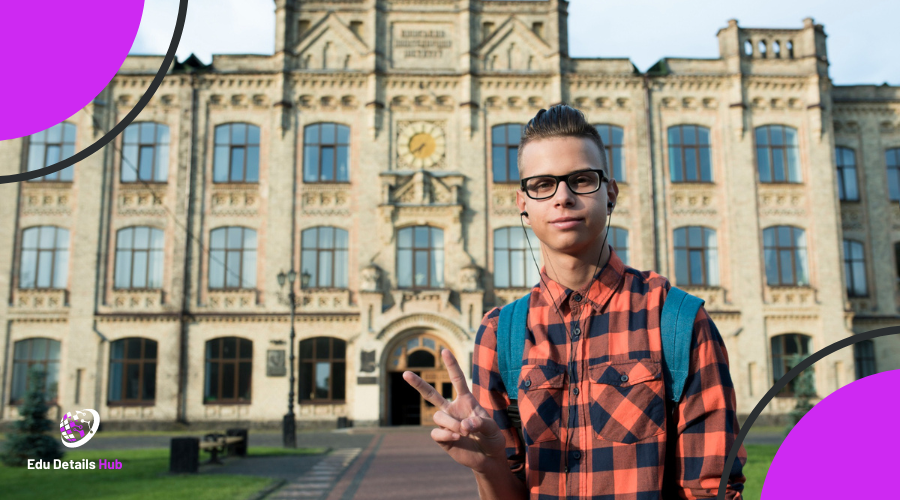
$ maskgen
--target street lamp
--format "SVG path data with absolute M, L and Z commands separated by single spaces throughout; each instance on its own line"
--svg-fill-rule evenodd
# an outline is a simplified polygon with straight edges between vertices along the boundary
M 284 416 L 283 423 L 283 446 L 286 448 L 296 448 L 296 425 L 293 400 L 294 400 L 295 376 L 294 367 L 295 357 L 294 353 L 295 335 L 294 323 L 296 298 L 293 285 L 296 279 L 296 272 L 292 269 L 288 273 L 280 272 L 277 276 L 278 285 L 283 288 L 287 281 L 289 285 L 289 291 L 288 296 L 290 307 L 290 321 L 291 325 L 290 336 L 290 355 L 289 359 L 290 367 L 290 385 L 288 401 L 288 413 Z M 310 274 L 304 271 L 301 276 L 301 285 L 304 289 L 308 284 L 310 278 Z

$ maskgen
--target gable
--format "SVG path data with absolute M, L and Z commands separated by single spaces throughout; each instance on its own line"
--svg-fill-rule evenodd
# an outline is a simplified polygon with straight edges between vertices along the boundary
M 337 18 L 333 12 L 329 12 L 301 39 L 294 49 L 300 68 L 313 70 L 332 69 L 362 69 L 364 60 L 369 51 L 365 43 L 347 26 Z
M 551 69 L 551 58 L 554 54 L 552 48 L 515 16 L 511 16 L 477 48 L 476 52 L 482 69 L 489 71 L 541 71 Z

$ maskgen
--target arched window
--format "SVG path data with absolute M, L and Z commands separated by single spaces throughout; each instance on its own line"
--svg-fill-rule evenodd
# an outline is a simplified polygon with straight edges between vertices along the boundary
M 259 160 L 260 130 L 258 126 L 246 123 L 231 123 L 215 126 L 215 144 L 213 174 L 213 182 L 218 183 L 257 183 L 259 176 Z
M 340 339 L 328 337 L 318 337 L 309 339 L 305 339 L 300 342 L 300 355 L 299 402 L 320 402 L 343 403 L 345 399 L 346 373 L 346 342 Z
M 517 162 L 518 147 L 523 129 L 522 124 L 500 124 L 492 127 L 492 160 L 493 182 L 497 183 L 514 182 L 518 182 L 519 178 Z
M 310 276 L 308 287 L 312 288 L 323 287 L 348 288 L 348 232 L 340 228 L 323 226 L 303 230 L 301 234 L 301 272 L 307 272 Z
M 773 384 L 787 373 L 794 366 L 811 353 L 811 337 L 798 334 L 783 334 L 771 338 L 771 350 L 773 373 Z M 793 397 L 797 392 L 797 387 L 800 379 L 804 373 L 814 372 L 814 366 L 811 366 L 791 381 L 782 391 L 777 394 L 778 397 Z M 815 394 L 814 378 L 811 391 Z
M 610 227 L 610 233 L 608 237 L 608 243 L 612 246 L 622 262 L 626 265 L 629 265 L 629 233 L 627 229 L 616 227 Z
M 693 125 L 681 125 L 668 128 L 668 143 L 670 174 L 672 182 L 713 182 L 711 164 L 709 129 L 704 127 Z
M 526 227 L 525 232 L 519 227 L 505 227 L 494 230 L 494 286 L 500 288 L 532 286 L 540 281 L 540 272 L 534 261 L 539 265 L 541 261 L 540 243 L 530 227 Z M 530 241 L 531 247 L 527 246 Z
M 157 353 L 157 342 L 153 340 L 144 338 L 127 338 L 115 341 L 110 344 L 110 360 L 108 394 L 108 404 L 113 405 L 146 404 L 153 404 L 155 400 Z
M 786 45 L 787 46 L 789 58 L 792 59 L 794 58 L 794 47 L 793 42 L 789 40 Z
M 220 288 L 254 288 L 256 284 L 256 268 L 257 238 L 255 230 L 236 226 L 215 229 L 211 231 L 210 242 L 209 287 L 213 289 Z
M 856 372 L 856 379 L 860 379 L 867 376 L 877 373 L 875 350 L 874 342 L 871 340 L 865 340 L 854 344 L 854 356 Z
M 223 337 L 207 341 L 205 347 L 205 368 L 204 403 L 249 403 L 251 399 L 252 357 L 252 341 L 236 337 Z
M 853 149 L 838 146 L 835 150 L 839 196 L 840 201 L 859 201 L 859 196 L 857 182 L 857 178 L 855 157 L 855 153 Z
M 779 41 L 774 41 L 773 44 L 773 52 L 775 56 L 775 58 L 781 58 L 781 46 Z
M 76 134 L 76 125 L 64 122 L 30 136 L 27 167 L 28 171 L 32 171 L 52 165 L 70 157 L 74 154 Z M 69 182 L 73 180 L 74 164 L 61 170 L 44 176 L 33 179 L 30 181 L 54 181 Z
M 767 56 L 767 46 L 765 41 L 761 39 L 758 43 L 758 46 L 761 58 L 766 58 Z
M 124 130 L 123 139 L 121 174 L 121 182 L 125 183 L 142 181 L 147 182 L 167 182 L 169 159 L 169 129 L 167 125 L 150 122 L 137 122 L 130 125 Z
M 846 239 L 844 239 L 843 244 L 845 281 L 847 289 L 848 296 L 855 297 L 867 296 L 866 271 L 864 249 L 862 242 Z
M 770 286 L 790 285 L 797 286 L 809 286 L 807 252 L 805 230 L 791 226 L 774 226 L 763 229 L 764 255 L 767 283 Z
M 304 131 L 303 180 L 308 183 L 321 182 L 349 182 L 350 127 L 344 125 L 332 123 L 318 123 L 306 126 Z
M 63 289 L 67 287 L 69 232 L 65 229 L 53 226 L 38 226 L 25 229 L 23 233 L 19 281 L 19 288 L 23 289 L 34 288 L 50 288 Z
M 624 166 L 624 155 L 623 151 L 624 143 L 624 135 L 623 128 L 614 125 L 602 124 L 597 124 L 595 127 L 600 135 L 607 153 L 607 160 L 608 164 L 612 170 L 612 176 L 618 182 L 626 182 Z
M 900 148 L 887 149 L 885 155 L 886 160 L 889 197 L 890 201 L 900 201 Z
M 798 183 L 802 182 L 800 171 L 797 134 L 796 129 L 781 125 L 768 125 L 756 128 L 757 163 L 760 182 L 766 183 L 781 182 Z
M 30 385 L 29 373 L 33 366 L 38 366 L 46 375 L 44 391 L 49 404 L 55 404 L 58 392 L 60 348 L 60 341 L 44 338 L 31 338 L 15 342 L 14 348 L 12 380 L 10 404 L 22 404 Z
M 398 230 L 398 241 L 397 258 L 398 286 L 402 288 L 440 288 L 444 286 L 443 274 L 444 264 L 444 255 L 443 232 L 440 228 L 425 226 L 414 226 Z
M 674 230 L 674 243 L 676 270 L 676 284 L 686 286 L 719 286 L 717 243 L 716 230 L 699 226 L 680 227 Z
M 752 56 L 753 52 L 753 46 L 751 41 L 749 40 L 745 40 L 744 45 L 744 54 L 747 56 Z
M 142 288 L 151 289 L 158 289 L 162 287 L 163 262 L 163 231 L 152 227 L 135 226 L 121 229 L 117 231 L 114 287 L 120 289 Z

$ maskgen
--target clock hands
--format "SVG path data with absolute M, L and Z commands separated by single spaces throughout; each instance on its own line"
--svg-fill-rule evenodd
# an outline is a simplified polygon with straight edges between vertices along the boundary
M 414 150 L 411 151 L 412 154 L 416 154 L 426 146 L 426 144 L 424 141 L 419 147 Z

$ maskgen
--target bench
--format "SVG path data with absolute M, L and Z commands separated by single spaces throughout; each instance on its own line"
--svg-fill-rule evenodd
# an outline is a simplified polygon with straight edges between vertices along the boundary
M 197 473 L 200 465 L 199 458 L 200 449 L 210 453 L 210 459 L 203 464 L 222 464 L 219 455 L 224 453 L 229 456 L 246 456 L 248 435 L 248 429 L 227 429 L 226 434 L 216 433 L 206 434 L 202 439 L 195 437 L 180 437 L 171 439 L 170 454 L 170 473 Z

